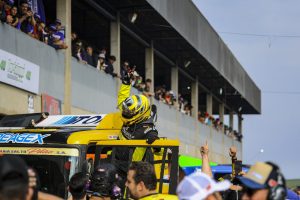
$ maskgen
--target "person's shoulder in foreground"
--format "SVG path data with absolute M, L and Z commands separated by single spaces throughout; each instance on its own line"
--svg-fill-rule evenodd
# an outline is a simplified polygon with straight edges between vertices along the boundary
M 176 195 L 164 194 L 151 194 L 153 195 L 146 196 L 142 198 L 139 199 L 141 200 L 178 200 L 178 197 Z

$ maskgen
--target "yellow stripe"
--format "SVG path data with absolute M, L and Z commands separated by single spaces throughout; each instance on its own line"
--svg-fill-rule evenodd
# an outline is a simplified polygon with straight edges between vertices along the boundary
M 76 132 L 70 135 L 67 141 L 67 144 L 88 144 L 94 142 L 98 142 L 102 140 L 116 140 L 120 133 L 120 131 L 118 130 L 87 130 L 89 131 L 84 131 Z
M 116 146 L 146 146 L 144 147 L 150 146 L 148 147 L 155 146 L 179 146 L 179 141 L 177 140 L 159 139 L 161 140 L 157 140 L 153 143 L 151 145 L 146 143 L 146 140 L 124 140 L 106 141 L 100 141 L 96 144 L 99 145 Z

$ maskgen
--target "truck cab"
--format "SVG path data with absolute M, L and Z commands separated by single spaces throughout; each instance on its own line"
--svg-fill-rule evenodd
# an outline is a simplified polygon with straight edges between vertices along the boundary
M 159 156 L 153 153 L 152 162 L 156 169 L 158 181 L 158 193 L 164 193 L 175 194 L 177 185 L 178 163 L 178 154 L 179 142 L 176 140 L 161 139 L 156 141 L 150 145 L 143 140 L 119 140 L 118 138 L 122 124 L 119 113 L 115 113 L 95 115 L 52 115 L 48 116 L 43 113 L 37 113 L 35 114 L 9 115 L 0 120 L 0 155 L 9 154 L 17 155 L 23 158 L 29 166 L 37 172 L 39 180 L 39 187 L 41 191 L 56 195 L 66 199 L 68 195 L 67 187 L 70 179 L 73 174 L 80 171 L 84 171 L 88 174 L 92 173 L 95 166 L 102 162 L 110 162 L 116 165 L 115 152 L 116 148 L 121 147 L 126 147 L 132 149 L 138 147 L 146 148 L 150 152 L 154 152 L 152 148 L 161 148 Z M 133 155 L 131 149 L 129 157 Z

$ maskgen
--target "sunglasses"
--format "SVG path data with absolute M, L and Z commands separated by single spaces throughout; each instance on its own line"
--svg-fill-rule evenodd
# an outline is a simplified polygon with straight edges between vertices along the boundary
M 88 194 L 89 197 L 94 197 L 92 196 L 97 197 L 108 197 L 108 195 L 106 194 L 102 194 L 98 192 L 93 192 Z

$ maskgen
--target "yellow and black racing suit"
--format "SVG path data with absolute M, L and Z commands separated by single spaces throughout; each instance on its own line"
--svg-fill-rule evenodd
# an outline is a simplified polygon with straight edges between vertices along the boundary
M 124 124 L 121 130 L 120 139 L 123 140 L 130 140 L 132 139 L 137 140 L 142 139 L 140 140 L 145 140 L 150 144 L 154 142 L 158 137 L 158 132 L 155 127 L 156 115 L 156 107 L 152 106 L 151 114 L 149 118 L 144 121 L 130 125 Z M 150 162 L 153 160 L 153 153 L 152 156 L 146 153 L 146 148 L 140 147 L 135 148 L 132 155 L 131 161 L 129 161 L 130 157 L 129 156 L 129 149 L 125 147 L 119 147 L 116 151 L 116 156 L 118 171 L 122 178 L 126 177 L 129 165 L 129 162 L 134 161 L 142 161 L 142 160 Z M 118 107 L 122 112 L 122 102 L 130 96 L 131 85 L 122 84 L 119 91 L 118 96 Z

